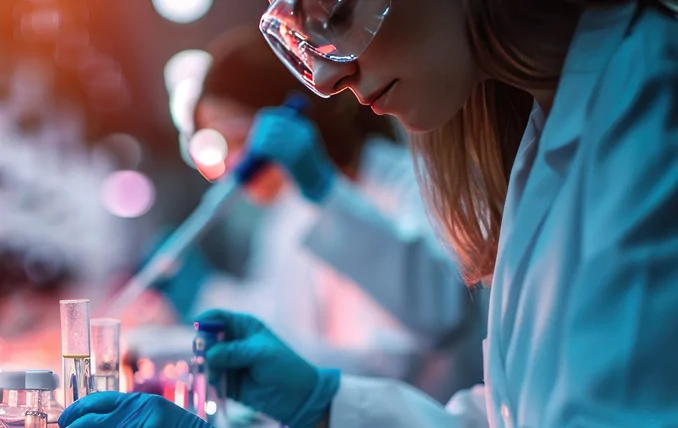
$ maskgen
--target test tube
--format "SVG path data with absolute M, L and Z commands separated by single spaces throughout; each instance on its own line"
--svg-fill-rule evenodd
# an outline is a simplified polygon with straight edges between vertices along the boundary
M 63 376 L 64 402 L 65 407 L 90 393 L 90 300 L 60 300 L 60 307 L 62 344 Z
M 224 328 L 222 324 L 217 322 L 197 322 L 193 324 L 197 332 L 193 344 L 193 355 L 191 361 L 191 378 L 189 392 L 189 410 L 203 419 L 216 428 L 228 428 L 229 424 L 226 411 L 226 378 L 222 377 L 219 381 L 218 389 L 208 383 L 208 369 L 206 358 L 207 350 L 217 343 L 224 340 Z
M 118 319 L 105 318 L 91 319 L 91 336 L 92 392 L 115 391 L 119 391 L 120 361 L 120 339 L 121 323 Z

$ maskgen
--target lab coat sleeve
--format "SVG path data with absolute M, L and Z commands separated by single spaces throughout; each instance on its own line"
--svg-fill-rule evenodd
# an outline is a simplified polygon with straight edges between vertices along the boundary
M 411 428 L 415 427 L 446 428 L 481 428 L 488 427 L 484 398 L 483 386 L 478 386 L 471 390 L 464 390 L 457 393 L 453 399 L 454 407 L 448 406 L 448 411 L 437 402 L 429 397 L 404 383 L 393 380 L 355 377 L 343 375 L 339 391 L 332 404 L 329 428 Z
M 394 191 L 401 192 L 397 212 L 394 216 L 389 217 L 355 186 L 344 179 L 338 179 L 332 193 L 321 210 L 320 218 L 308 235 L 305 242 L 307 248 L 316 256 L 357 283 L 377 302 L 413 331 L 435 339 L 451 332 L 460 327 L 471 298 L 449 254 L 445 251 L 435 235 L 422 204 L 414 175 L 404 187 Z
M 570 299 L 562 304 L 567 306 L 567 317 L 563 321 L 559 376 L 544 426 L 567 428 L 622 427 L 678 427 L 678 41 L 678 24 L 662 22 L 655 30 L 645 30 L 648 36 L 627 40 L 610 65 L 610 70 L 604 76 L 580 148 L 586 151 L 587 168 L 582 185 L 583 198 L 581 208 L 583 223 L 581 253 L 584 260 L 576 275 Z

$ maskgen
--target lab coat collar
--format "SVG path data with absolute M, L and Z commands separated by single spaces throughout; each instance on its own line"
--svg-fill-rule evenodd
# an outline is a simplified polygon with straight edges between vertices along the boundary
M 546 121 L 542 139 L 545 145 L 540 148 L 542 152 L 561 150 L 568 145 L 576 145 L 587 116 L 591 96 L 595 91 L 600 75 L 628 31 L 636 10 L 639 7 L 637 1 L 612 8 L 608 7 L 591 9 L 583 14 L 574 36 L 563 68 L 554 103 L 549 116 L 555 119 Z M 571 161 L 571 155 L 566 160 Z M 570 150 L 572 155 L 575 150 Z
M 553 105 L 537 143 L 532 145 L 522 156 L 535 156 L 533 151 L 537 150 L 536 156 L 522 173 L 513 168 L 510 187 L 521 187 L 520 192 L 510 192 L 506 202 L 506 208 L 510 208 L 511 213 L 505 211 L 502 225 L 504 232 L 500 239 L 500 250 L 509 239 L 511 243 L 511 254 L 501 254 L 511 262 L 498 260 L 495 276 L 501 276 L 503 283 L 511 284 L 525 266 L 524 254 L 527 247 L 533 240 L 555 199 L 577 152 L 580 136 L 586 122 L 588 109 L 600 75 L 626 34 L 637 6 L 636 1 L 612 8 L 591 9 L 583 14 L 569 50 Z M 529 206 L 520 202 L 524 193 L 532 195 Z M 517 268 L 510 272 L 502 270 L 508 264 Z

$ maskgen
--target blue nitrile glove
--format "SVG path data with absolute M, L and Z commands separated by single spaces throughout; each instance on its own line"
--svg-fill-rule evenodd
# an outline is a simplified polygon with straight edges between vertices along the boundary
M 262 109 L 256 114 L 246 146 L 253 155 L 260 156 L 285 168 L 304 196 L 313 202 L 321 203 L 331 189 L 336 173 L 336 169 L 329 158 L 324 149 L 320 135 L 315 125 L 307 118 L 292 109 L 283 106 Z
M 64 428 L 116 428 L 120 427 L 147 428 L 165 427 L 170 428 L 211 428 L 209 424 L 197 416 L 183 409 L 160 396 L 140 393 L 126 394 L 110 391 L 96 393 L 83 397 L 65 409 L 58 421 L 59 427 Z
M 226 340 L 211 347 L 206 354 L 210 384 L 217 385 L 224 374 L 227 380 L 227 396 L 253 409 L 269 416 L 291 428 L 312 428 L 322 420 L 339 388 L 341 373 L 337 370 L 321 370 L 306 362 L 279 339 L 261 322 L 252 316 L 217 310 L 204 313 L 199 317 L 198 322 L 213 321 L 223 322 Z

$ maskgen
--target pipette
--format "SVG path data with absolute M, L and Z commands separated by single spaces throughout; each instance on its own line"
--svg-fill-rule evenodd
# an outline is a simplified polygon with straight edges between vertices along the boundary
M 105 316 L 118 318 L 124 310 L 142 294 L 160 280 L 170 277 L 176 272 L 176 267 L 185 251 L 197 241 L 217 222 L 228 213 L 241 196 L 244 185 L 250 182 L 268 165 L 269 160 L 248 154 L 230 175 L 212 185 L 204 194 L 199 205 L 159 248 L 149 262 L 121 290 L 105 312 Z M 283 105 L 301 114 L 307 104 L 307 100 L 303 95 L 291 94 Z

